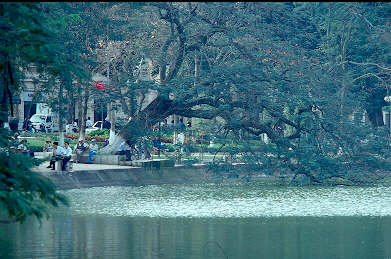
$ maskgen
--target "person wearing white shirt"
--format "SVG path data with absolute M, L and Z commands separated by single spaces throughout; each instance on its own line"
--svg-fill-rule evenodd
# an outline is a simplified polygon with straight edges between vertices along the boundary
M 89 128 L 93 126 L 93 124 L 91 120 L 90 121 L 90 117 L 88 117 L 88 119 L 86 121 L 86 128 Z
M 115 153 L 121 155 L 126 155 L 126 161 L 131 161 L 131 142 L 128 140 L 127 140 L 122 143 L 121 144 L 119 148 L 119 151 Z
M 64 145 L 65 146 L 64 148 L 65 152 L 63 160 L 62 170 L 64 171 L 68 162 L 69 162 L 72 156 L 72 150 L 70 146 L 69 148 L 69 143 L 67 140 Z
M 89 147 L 89 152 L 88 163 L 91 163 L 93 156 L 95 156 L 98 150 L 98 145 L 96 144 L 96 140 L 94 139 L 92 139 L 92 142 L 90 146 Z
M 58 142 L 56 141 L 54 142 L 53 143 L 53 151 L 49 166 L 46 168 L 51 168 L 51 170 L 55 170 L 55 162 L 61 159 L 65 156 L 66 152 L 64 148 L 60 146 L 58 146 Z

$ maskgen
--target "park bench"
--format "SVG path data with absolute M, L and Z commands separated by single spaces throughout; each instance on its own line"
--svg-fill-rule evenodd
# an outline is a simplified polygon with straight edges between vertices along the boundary
M 63 159 L 62 161 L 62 159 L 55 161 L 55 171 L 58 172 L 62 172 Z M 64 171 L 72 171 L 73 167 L 73 159 L 72 157 L 70 161 L 68 161 L 68 162 L 65 169 L 67 169 Z
M 97 164 L 117 165 L 120 165 L 120 161 L 124 161 L 126 160 L 126 156 L 124 155 L 112 155 L 100 154 L 96 154 L 93 158 L 93 159 L 92 163 Z M 88 152 L 84 152 L 80 157 L 80 162 L 83 163 L 87 163 L 88 161 Z M 76 154 L 73 154 L 73 160 L 76 160 Z

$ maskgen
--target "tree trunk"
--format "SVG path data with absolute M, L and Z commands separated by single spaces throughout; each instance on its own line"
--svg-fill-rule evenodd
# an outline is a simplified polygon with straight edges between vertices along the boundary
M 78 112 L 77 116 L 78 120 L 78 124 L 77 124 L 79 132 L 80 132 L 81 128 L 81 124 L 80 121 L 81 123 L 82 111 L 82 90 L 80 86 L 77 87 L 78 91 L 77 90 L 78 94 L 77 103 L 78 108 Z
M 8 121 L 8 109 L 7 98 L 8 100 L 7 91 L 8 84 L 9 82 L 8 73 L 7 69 L 5 69 L 3 72 L 3 78 L 0 90 L 0 101 L 1 99 L 0 108 L 0 128 L 3 128 L 5 123 Z M 7 66 L 6 62 L 4 62 L 4 67 L 6 68 Z
M 110 102 L 109 110 L 110 114 L 110 121 L 111 125 L 110 130 L 109 143 L 110 143 L 114 140 L 115 134 L 115 112 L 113 108 L 113 102 Z
M 128 122 L 114 138 L 112 142 L 107 146 L 100 151 L 103 153 L 112 153 L 117 151 L 120 144 L 125 140 L 130 140 L 134 142 L 139 138 L 144 130 L 151 127 L 160 121 L 173 114 L 174 114 L 174 106 L 172 100 L 168 100 L 160 96 L 158 96 L 155 100 L 151 102 L 148 106 Z
M 88 106 L 89 93 L 88 82 L 86 86 L 85 86 L 83 99 L 82 112 L 80 120 L 80 124 L 79 139 L 85 139 L 85 131 L 86 125 L 85 125 Z
M 59 134 L 59 144 L 60 146 L 64 146 L 64 134 L 63 115 L 63 83 L 66 83 L 65 80 L 61 80 L 64 82 L 59 84 L 58 103 L 58 116 Z

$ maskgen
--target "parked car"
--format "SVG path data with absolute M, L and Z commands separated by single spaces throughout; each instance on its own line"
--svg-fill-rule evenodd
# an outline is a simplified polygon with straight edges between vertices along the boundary
M 88 128 L 86 128 L 86 133 L 101 129 L 102 121 L 96 121 L 93 125 L 92 127 Z M 103 129 L 110 129 L 110 124 L 111 126 L 110 122 L 106 121 L 107 122 L 103 125 Z M 116 122 L 115 125 L 115 129 L 120 129 L 122 125 L 118 122 Z
M 86 129 L 86 133 L 101 129 L 101 127 L 102 121 L 97 121 L 91 126 L 93 127 L 87 128 Z
M 33 127 L 37 130 L 40 130 L 45 132 L 49 132 L 58 131 L 58 127 L 57 123 L 55 123 L 54 124 L 52 115 L 48 114 L 34 114 L 30 119 L 31 122 Z

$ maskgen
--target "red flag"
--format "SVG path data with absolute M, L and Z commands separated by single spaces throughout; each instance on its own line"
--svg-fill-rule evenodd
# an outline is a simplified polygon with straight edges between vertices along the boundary
M 104 88 L 105 84 L 106 83 L 102 82 L 94 81 L 94 88 L 100 90 L 104 90 L 107 88 Z

